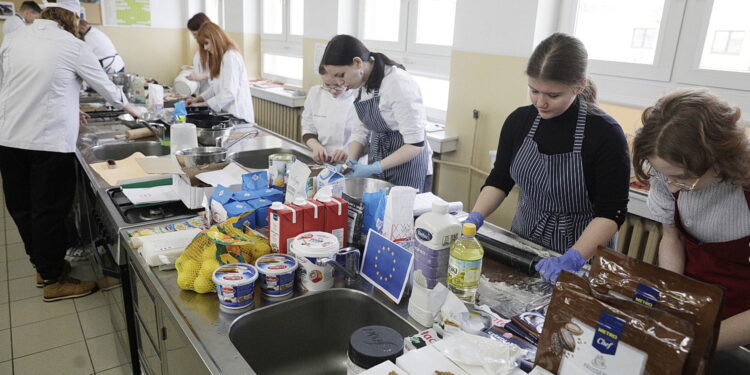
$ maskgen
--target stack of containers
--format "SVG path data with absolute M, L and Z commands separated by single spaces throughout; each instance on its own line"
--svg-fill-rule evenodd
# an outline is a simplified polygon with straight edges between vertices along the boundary
M 434 202 L 431 211 L 420 216 L 415 222 L 415 233 L 416 243 L 414 247 L 414 271 L 421 270 L 427 281 L 427 287 L 431 289 L 439 282 L 446 283 L 451 244 L 457 239 L 461 230 L 461 226 L 457 219 L 449 213 L 449 205 L 445 202 Z

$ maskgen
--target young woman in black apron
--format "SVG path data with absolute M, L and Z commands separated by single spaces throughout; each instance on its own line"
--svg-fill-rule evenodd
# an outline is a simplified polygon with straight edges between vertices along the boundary
M 360 40 L 348 35 L 338 35 L 328 43 L 321 62 L 326 72 L 338 80 L 338 84 L 347 88 L 360 90 L 353 104 L 363 125 L 353 131 L 348 149 L 348 157 L 353 162 L 352 171 L 346 177 L 367 177 L 374 175 L 395 185 L 410 186 L 421 192 L 430 190 L 432 170 L 430 166 L 431 162 L 431 151 L 425 137 L 425 125 L 426 119 L 420 91 L 418 85 L 402 66 L 381 53 L 371 53 Z M 369 159 L 372 163 L 367 165 L 356 163 L 368 144 L 370 149 Z
M 650 181 L 648 205 L 656 220 L 662 223 L 663 235 L 659 249 L 659 266 L 725 288 L 721 328 L 716 350 L 750 344 L 750 141 L 746 135 L 744 124 L 740 123 L 740 111 L 706 91 L 684 90 L 668 94 L 658 100 L 655 105 L 646 109 L 642 117 L 643 125 L 633 141 L 633 163 L 636 175 L 641 182 Z
M 536 267 L 543 279 L 553 283 L 562 270 L 576 272 L 592 256 L 599 245 L 614 246 L 613 238 L 625 218 L 629 191 L 629 161 L 625 136 L 619 124 L 595 105 L 596 93 L 593 84 L 586 77 L 587 53 L 582 43 L 574 37 L 558 33 L 542 41 L 533 52 L 526 69 L 532 105 L 519 108 L 509 115 L 502 128 L 495 165 L 487 180 L 467 221 L 482 226 L 485 217 L 493 212 L 503 201 L 516 183 L 520 188 L 519 206 L 512 224 L 512 231 L 544 247 L 563 254 L 562 256 L 542 259 Z

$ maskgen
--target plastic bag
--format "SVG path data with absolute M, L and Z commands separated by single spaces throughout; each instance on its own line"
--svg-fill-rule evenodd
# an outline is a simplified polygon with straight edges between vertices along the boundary
M 491 375 L 503 375 L 512 373 L 518 366 L 516 361 L 527 352 L 515 345 L 506 343 L 475 335 L 468 334 L 464 332 L 459 332 L 446 338 L 438 343 L 434 344 L 442 353 L 465 370 L 472 373 L 479 373 L 483 369 L 486 374 Z
M 371 228 L 378 233 L 382 233 L 384 216 L 386 204 L 386 188 L 374 193 L 363 193 L 362 198 L 365 208 L 364 207 L 363 221 L 361 231 L 362 234 L 366 235 Z

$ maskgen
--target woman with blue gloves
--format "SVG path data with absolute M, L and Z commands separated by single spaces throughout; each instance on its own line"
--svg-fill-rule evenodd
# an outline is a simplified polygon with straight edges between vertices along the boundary
M 496 162 L 466 222 L 482 225 L 485 217 L 493 212 L 505 199 L 515 184 L 520 186 L 519 206 L 513 221 L 511 230 L 523 237 L 563 255 L 540 260 L 536 268 L 544 280 L 554 283 L 561 271 L 577 272 L 593 254 L 599 245 L 613 247 L 615 234 L 625 218 L 628 199 L 630 170 L 626 139 L 620 125 L 596 105 L 596 89 L 587 78 L 587 53 L 582 43 L 572 36 L 556 33 L 544 40 L 536 47 L 529 60 L 526 71 L 532 105 L 519 108 L 508 116 L 501 131 Z
M 352 171 L 346 177 L 367 177 L 374 175 L 395 185 L 410 186 L 421 192 L 431 190 L 432 173 L 431 162 L 431 151 L 426 140 L 425 127 L 426 117 L 421 95 L 418 85 L 402 66 L 381 53 L 371 53 L 360 40 L 348 35 L 337 35 L 328 44 L 322 58 L 321 65 L 327 74 L 333 76 L 337 84 L 348 89 L 357 89 L 354 106 L 362 125 L 353 129 L 347 152 Z M 368 144 L 370 165 L 355 162 L 363 153 Z

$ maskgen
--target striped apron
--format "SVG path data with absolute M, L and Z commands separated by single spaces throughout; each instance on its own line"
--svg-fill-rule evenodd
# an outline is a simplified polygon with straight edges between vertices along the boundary
M 525 138 L 510 168 L 510 175 L 521 189 L 519 205 L 512 223 L 512 231 L 546 248 L 562 253 L 572 246 L 593 218 L 594 208 L 588 196 L 581 154 L 587 113 L 587 104 L 581 100 L 576 125 L 573 152 L 553 155 L 542 154 L 533 139 L 541 119 L 538 113 L 529 132 Z
M 404 145 L 403 136 L 397 131 L 391 130 L 381 115 L 379 107 L 380 97 L 379 90 L 374 90 L 373 98 L 361 101 L 361 90 L 354 103 L 359 119 L 370 132 L 370 158 L 371 162 L 381 161 Z M 421 193 L 423 190 L 430 160 L 429 150 L 425 140 L 425 145 L 421 153 L 413 159 L 403 164 L 390 168 L 374 176 L 398 186 L 411 186 Z

